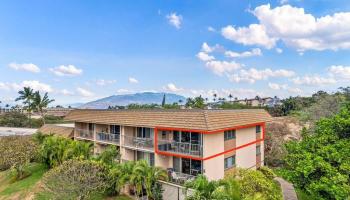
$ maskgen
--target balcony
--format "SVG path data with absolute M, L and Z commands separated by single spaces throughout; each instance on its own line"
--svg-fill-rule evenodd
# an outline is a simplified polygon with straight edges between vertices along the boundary
M 97 141 L 110 144 L 114 144 L 119 145 L 120 143 L 120 135 L 118 134 L 113 134 L 100 132 L 96 134 L 96 141 Z
M 143 138 L 139 137 L 125 136 L 125 135 L 123 136 L 124 142 L 124 146 L 131 147 L 137 149 L 142 149 L 149 150 L 153 151 L 154 145 L 154 140 L 151 138 Z
M 176 154 L 182 154 L 191 156 L 202 157 L 202 145 L 183 142 L 170 141 L 166 140 L 158 140 L 158 149 L 159 151 L 175 153 Z
M 94 132 L 90 130 L 84 129 L 75 129 L 75 137 L 78 138 L 83 139 L 94 140 Z
M 177 185 L 182 185 L 188 181 L 191 181 L 195 179 L 196 177 L 196 176 L 183 173 L 179 172 L 176 172 L 168 169 L 168 177 L 169 177 L 168 181 L 172 183 L 179 184 Z

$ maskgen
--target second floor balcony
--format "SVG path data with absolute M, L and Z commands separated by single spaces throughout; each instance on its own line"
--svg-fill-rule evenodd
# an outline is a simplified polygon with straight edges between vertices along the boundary
M 123 137 L 124 141 L 124 146 L 126 146 L 138 149 L 153 150 L 154 146 L 154 142 L 153 138 L 136 137 L 132 136 L 128 136 L 124 135 Z
M 92 130 L 84 129 L 75 129 L 75 137 L 83 139 L 93 140 L 94 138 L 94 132 Z
M 165 140 L 158 140 L 158 150 L 160 151 L 169 152 L 177 154 L 183 154 L 191 156 L 200 157 L 202 156 L 203 148 L 201 144 L 197 144 L 186 142 L 181 142 Z
M 106 143 L 119 145 L 120 143 L 120 135 L 118 134 L 114 134 L 102 132 L 98 132 L 97 134 L 96 132 L 96 140 L 102 142 Z

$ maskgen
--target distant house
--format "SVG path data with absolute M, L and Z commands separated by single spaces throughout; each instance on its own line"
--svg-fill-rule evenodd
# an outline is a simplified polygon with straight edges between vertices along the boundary
M 118 147 L 122 162 L 141 160 L 146 160 L 150 165 L 160 167 L 168 171 L 173 179 L 184 180 L 190 179 L 202 173 L 211 180 L 221 179 L 237 167 L 246 168 L 257 168 L 263 165 L 264 157 L 264 146 L 265 122 L 270 120 L 271 116 L 264 109 L 224 110 L 207 110 L 197 109 L 185 110 L 179 109 L 175 110 L 153 109 L 145 110 L 141 109 L 129 110 L 72 110 L 65 118 L 75 123 L 74 140 L 90 141 L 94 143 L 94 152 L 98 154 L 104 151 L 108 145 L 114 145 Z
M 274 98 L 270 97 L 267 97 L 261 98 L 257 96 L 257 97 L 250 99 L 246 99 L 236 100 L 233 102 L 239 103 L 245 105 L 247 105 L 257 107 L 262 107 L 264 106 L 273 107 L 273 106 L 281 104 L 281 102 L 279 98 L 275 96 Z

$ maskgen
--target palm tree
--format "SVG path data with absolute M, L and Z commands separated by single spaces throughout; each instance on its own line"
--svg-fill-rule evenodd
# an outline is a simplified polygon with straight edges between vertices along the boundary
M 45 125 L 44 109 L 47 108 L 48 104 L 49 104 L 55 100 L 53 99 L 49 99 L 47 91 L 42 98 L 39 91 L 36 91 L 34 94 L 33 103 L 36 111 L 40 113 L 42 120 L 43 118 L 43 122 Z
M 34 94 L 33 93 L 33 89 L 32 89 L 29 87 L 24 87 L 23 90 L 19 91 L 18 93 L 20 96 L 14 100 L 17 101 L 23 101 L 24 107 L 26 110 L 28 114 L 29 125 L 31 126 L 31 113 L 33 109 L 33 104 L 32 102 Z
M 230 94 L 228 96 L 230 100 L 231 103 L 231 99 L 234 97 L 232 96 L 234 95 Z
M 147 161 L 143 160 L 141 160 L 137 162 L 133 172 L 135 179 L 133 180 L 139 180 L 138 178 L 139 176 L 143 177 L 141 183 L 140 182 L 136 184 L 136 190 L 141 191 L 142 193 L 142 189 L 145 188 L 147 196 L 147 199 L 151 199 L 150 198 L 154 199 L 153 188 L 158 180 L 167 180 L 168 177 L 166 172 L 160 168 L 158 167 L 153 167 L 149 165 Z

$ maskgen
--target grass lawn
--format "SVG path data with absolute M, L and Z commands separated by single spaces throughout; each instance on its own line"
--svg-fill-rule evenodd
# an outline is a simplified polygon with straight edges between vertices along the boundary
M 31 163 L 27 168 L 27 170 L 32 173 L 31 174 L 30 176 L 22 180 L 11 183 L 11 179 L 10 172 L 9 170 L 1 172 L 0 173 L 0 199 L 20 199 L 26 196 L 31 192 L 32 192 L 33 187 L 35 187 L 36 183 L 41 179 L 43 175 L 47 170 L 46 166 L 42 164 L 35 163 Z

